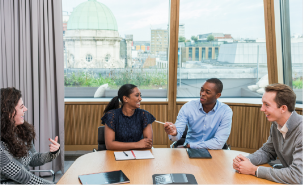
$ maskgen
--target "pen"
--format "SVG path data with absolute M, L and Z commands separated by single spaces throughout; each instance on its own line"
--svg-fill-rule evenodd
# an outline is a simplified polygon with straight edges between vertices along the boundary
M 153 122 L 156 122 L 161 124 L 165 124 L 166 123 L 162 122 L 156 120 Z
M 127 154 L 126 154 L 123 150 L 123 153 L 127 156 L 129 155 Z

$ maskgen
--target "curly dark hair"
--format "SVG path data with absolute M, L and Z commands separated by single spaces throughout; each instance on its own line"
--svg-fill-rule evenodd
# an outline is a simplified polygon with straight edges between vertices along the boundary
M 1 88 L 1 141 L 5 142 L 10 153 L 15 157 L 19 158 L 27 155 L 28 152 L 32 145 L 32 141 L 34 140 L 36 133 L 35 135 L 34 126 L 25 121 L 22 125 L 15 126 L 15 122 L 14 119 L 16 111 L 15 107 L 16 107 L 21 97 L 21 92 L 13 87 L 9 88 Z

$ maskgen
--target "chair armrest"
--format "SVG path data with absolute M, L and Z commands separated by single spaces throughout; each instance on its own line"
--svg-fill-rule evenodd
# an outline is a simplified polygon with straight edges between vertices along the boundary
M 284 168 L 283 167 L 283 165 L 281 164 L 275 164 L 274 163 L 273 168 L 278 169 Z
M 170 148 L 177 148 L 177 141 L 174 141 L 170 146 Z
M 53 170 L 30 170 L 30 172 L 50 172 L 52 174 L 53 178 L 53 182 L 55 182 L 55 174 Z
M 229 145 L 226 143 L 225 143 L 222 149 L 225 150 L 230 150 L 230 145 Z
M 97 151 L 94 147 L 93 152 L 97 152 Z

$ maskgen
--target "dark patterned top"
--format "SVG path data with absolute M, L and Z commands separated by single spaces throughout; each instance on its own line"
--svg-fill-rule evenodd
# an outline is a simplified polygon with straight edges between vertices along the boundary
M 115 132 L 115 141 L 124 142 L 137 142 L 141 140 L 142 138 L 143 131 L 147 126 L 149 124 L 153 124 L 151 123 L 155 121 L 155 117 L 148 112 L 148 111 L 141 109 L 136 109 L 133 115 L 129 117 L 124 115 L 121 108 L 117 109 L 114 109 L 107 112 L 101 119 L 103 124 L 105 125 L 105 124 Z
M 42 165 L 55 159 L 60 153 L 60 148 L 57 152 L 38 153 L 35 149 L 33 144 L 26 157 L 16 158 L 8 151 L 6 142 L 0 141 L 0 168 L 1 174 L 0 178 L 1 184 L 38 184 L 54 184 L 54 182 L 49 181 L 36 176 L 29 171 L 29 166 L 33 167 Z

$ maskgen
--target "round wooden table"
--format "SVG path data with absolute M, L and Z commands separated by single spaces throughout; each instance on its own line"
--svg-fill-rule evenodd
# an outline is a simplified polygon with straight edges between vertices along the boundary
M 108 150 L 106 151 L 93 152 L 82 156 L 77 159 L 58 182 L 58 184 L 79 184 L 78 175 L 111 171 L 118 170 L 122 170 L 129 179 L 131 184 L 152 184 L 152 175 L 157 174 L 180 173 L 193 174 L 199 184 L 271 184 L 276 182 L 270 181 L 252 176 L 253 175 L 245 175 L 236 173 L 232 166 L 232 160 L 239 154 L 246 156 L 248 153 L 230 150 L 208 150 L 212 156 L 212 159 L 190 159 L 187 154 L 186 150 L 183 148 L 177 148 L 173 149 L 169 148 L 155 148 L 150 150 L 156 159 L 136 160 L 116 161 L 113 152 Z M 265 166 L 270 166 L 267 163 Z

